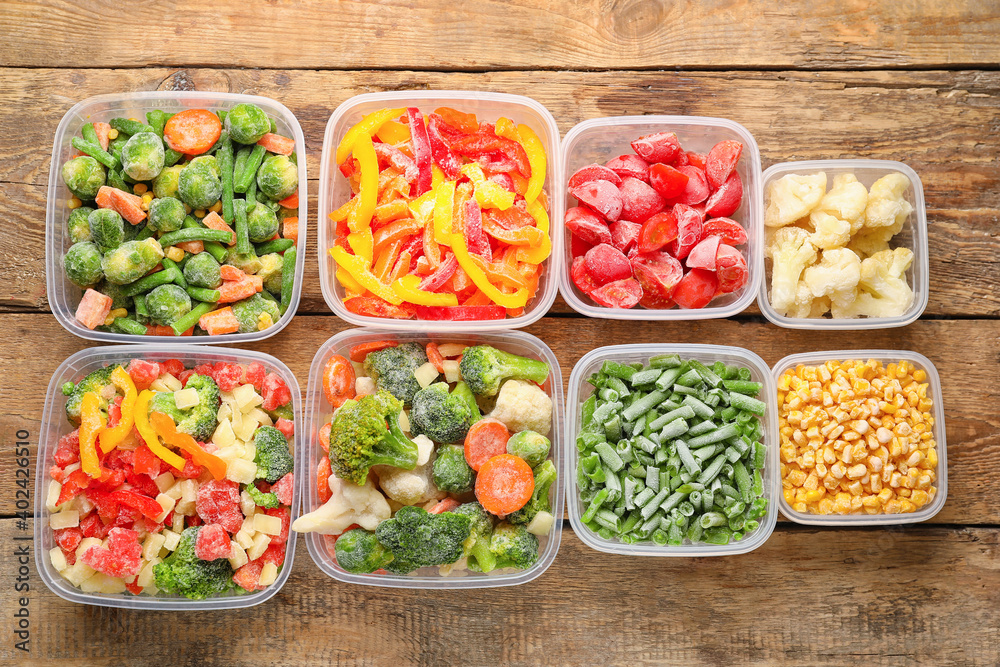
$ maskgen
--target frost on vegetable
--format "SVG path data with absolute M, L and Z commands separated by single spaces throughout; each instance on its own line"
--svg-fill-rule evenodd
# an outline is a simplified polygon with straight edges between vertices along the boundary
M 173 166 L 164 168 L 152 182 L 152 189 L 153 193 L 156 198 L 179 198 L 178 190 L 180 173 L 183 171 L 184 167 L 180 165 Z
M 92 239 L 89 226 L 88 217 L 95 209 L 87 206 L 80 206 L 72 211 L 67 221 L 67 229 L 69 240 L 73 243 L 78 243 L 82 241 L 91 241 Z
M 851 234 L 857 233 L 864 225 L 865 217 L 865 211 L 868 201 L 868 192 L 864 185 L 860 183 L 852 173 L 843 173 L 835 176 L 830 190 L 822 197 L 816 210 L 822 212 L 849 223 Z
M 865 213 L 865 226 L 871 228 L 886 227 L 894 229 L 894 233 L 898 233 L 912 211 L 912 207 L 904 197 L 905 192 L 910 186 L 909 178 L 897 172 L 885 175 L 876 181 L 871 187 Z
M 150 203 L 148 213 L 148 224 L 152 230 L 162 232 L 169 232 L 181 229 L 186 216 L 186 212 L 183 204 L 180 200 L 170 197 L 156 198 Z
M 163 143 L 159 136 L 153 132 L 140 132 L 130 137 L 122 149 L 121 156 L 122 167 L 127 175 L 137 181 L 148 181 L 155 178 L 164 167 L 165 153 Z
M 213 205 L 222 196 L 222 183 L 219 176 L 219 169 L 218 164 L 214 156 L 204 156 L 195 158 L 181 171 L 178 181 L 178 193 L 181 200 L 196 209 L 205 209 Z
M 80 287 L 87 287 L 95 284 L 103 278 L 103 272 L 101 267 L 102 257 L 98 248 L 93 242 L 83 241 L 72 245 L 63 258 L 63 262 L 67 277 L 76 285 Z
M 88 225 L 91 239 L 101 251 L 105 253 L 121 245 L 125 240 L 124 221 L 120 214 L 112 209 L 101 208 L 91 212 L 88 217 Z
M 548 394 L 534 383 L 517 380 L 508 380 L 502 385 L 494 408 L 490 416 L 504 423 L 511 432 L 530 430 L 546 436 L 551 429 L 552 401 Z
M 191 310 L 192 302 L 190 297 L 185 290 L 174 284 L 166 284 L 157 287 L 150 291 L 146 297 L 146 305 L 151 320 L 156 323 L 168 326 Z
M 226 116 L 225 127 L 233 141 L 243 144 L 256 144 L 270 129 L 270 122 L 263 110 L 255 104 L 241 103 L 229 110 Z
M 102 267 L 106 280 L 112 283 L 122 285 L 136 281 L 155 267 L 164 258 L 163 250 L 158 241 L 152 237 L 141 241 L 128 241 L 103 256 Z
M 298 166 L 291 161 L 289 157 L 282 155 L 272 155 L 265 159 L 257 173 L 257 182 L 259 190 L 271 200 L 282 200 L 294 193 L 298 187 Z
M 220 265 L 209 252 L 201 252 L 189 258 L 184 266 L 183 273 L 185 279 L 189 285 L 209 289 L 216 289 L 222 282 Z
M 106 181 L 105 169 L 97 160 L 89 156 L 80 156 L 67 161 L 62 168 L 62 177 L 64 182 L 73 194 L 81 200 L 93 200 Z
M 770 184 L 768 191 L 769 202 L 765 212 L 765 226 L 780 227 L 789 225 L 806 216 L 818 205 L 826 191 L 827 178 L 825 173 L 821 172 L 812 176 L 793 174 L 787 175 Z
M 279 223 L 276 214 L 269 208 L 262 205 L 257 205 L 247 216 L 247 221 L 250 240 L 255 243 L 259 243 L 267 241 L 271 239 L 278 233 L 279 227 Z

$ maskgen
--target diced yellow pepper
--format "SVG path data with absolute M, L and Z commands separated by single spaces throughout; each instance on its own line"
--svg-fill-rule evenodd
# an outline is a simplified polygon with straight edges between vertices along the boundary
M 408 126 L 395 120 L 389 120 L 382 125 L 375 134 L 382 142 L 393 145 L 401 143 L 409 139 L 411 134 Z

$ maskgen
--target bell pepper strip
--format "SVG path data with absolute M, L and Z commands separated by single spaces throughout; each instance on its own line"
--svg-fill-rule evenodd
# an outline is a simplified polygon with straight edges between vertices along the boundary
M 403 250 L 399 255 L 388 276 L 387 281 L 390 284 L 400 277 L 409 273 L 412 260 L 412 253 L 407 250 Z
M 458 263 L 477 287 L 481 290 L 495 303 L 506 308 L 515 308 L 526 304 L 529 296 L 526 290 L 520 289 L 512 294 L 504 294 L 491 283 L 486 275 L 475 263 L 469 253 L 464 236 L 460 234 L 451 234 L 451 246 Z
M 432 185 L 431 180 L 432 153 L 429 141 L 428 132 L 421 113 L 417 107 L 410 107 L 405 110 L 410 125 L 411 141 L 418 171 L 418 175 L 416 183 L 416 194 L 420 195 L 430 190 Z
M 419 289 L 420 279 L 417 275 L 406 275 L 393 282 L 391 286 L 393 290 L 402 300 L 416 305 L 437 306 L 458 306 L 458 297 L 453 293 L 437 293 Z
M 426 220 L 423 236 L 423 245 L 422 247 L 424 255 L 422 259 L 426 259 L 429 267 L 433 270 L 437 268 L 441 263 L 442 259 L 442 255 L 440 247 L 434 239 L 434 229 L 433 218 Z
M 548 233 L 549 229 L 549 218 L 543 206 L 537 200 L 528 204 L 528 212 L 535 218 L 537 229 L 544 233 L 541 244 L 528 248 L 520 248 L 518 251 L 518 260 L 532 264 L 539 264 L 547 258 L 551 253 L 551 240 Z
M 393 145 L 402 143 L 410 138 L 410 129 L 406 124 L 393 120 L 388 120 L 378 130 L 375 135 L 379 140 L 387 144 Z
M 487 179 L 481 167 L 475 163 L 467 163 L 461 167 L 461 173 L 470 179 L 475 187 L 475 198 L 482 208 L 495 208 L 501 210 L 506 210 L 514 204 L 516 197 L 515 193 L 509 191 L 494 181 Z
M 378 253 L 372 271 L 378 280 L 385 284 L 391 284 L 388 278 L 398 258 L 400 250 L 404 243 L 404 239 L 398 239 L 390 242 Z
M 364 288 L 393 305 L 398 305 L 403 302 L 390 287 L 380 282 L 370 270 L 370 264 L 358 256 L 349 254 L 343 248 L 335 247 L 329 251 L 339 267 L 343 268 Z
M 439 114 L 430 114 L 427 125 L 428 137 L 434 162 L 449 180 L 454 180 L 458 178 L 461 163 L 458 157 L 449 147 L 443 135 L 441 125 L 445 122 Z
M 514 229 L 506 229 L 497 224 L 492 218 L 483 218 L 481 224 L 482 230 L 488 235 L 509 245 L 518 246 L 536 246 L 542 244 L 545 233 L 533 226 L 526 226 Z
M 479 127 L 479 122 L 475 114 L 465 113 L 450 107 L 441 107 L 436 109 L 434 113 L 440 116 L 441 120 L 451 127 L 465 133 L 474 133 L 478 131 Z
M 379 206 L 375 210 L 375 220 L 382 225 L 409 216 L 410 212 L 408 202 L 402 198 L 398 198 Z
M 83 469 L 77 469 L 71 473 L 62 483 L 60 493 L 56 502 L 57 507 L 66 502 L 70 501 L 90 486 L 92 479 Z
M 116 425 L 102 430 L 99 436 L 101 451 L 106 454 L 110 452 L 130 434 L 134 423 L 133 415 L 134 407 L 138 392 L 131 377 L 122 367 L 117 366 L 111 376 L 111 380 L 115 387 L 122 390 L 124 394 L 120 408 L 121 415 Z
M 455 181 L 446 181 L 436 189 L 436 193 L 433 218 L 434 226 L 434 242 L 443 245 L 449 245 L 452 232 L 452 223 L 454 210 Z
M 354 197 L 334 211 L 328 214 L 329 219 L 333 222 L 337 223 L 346 221 L 353 210 L 360 201 L 359 197 Z
M 370 264 L 373 258 L 374 252 L 374 247 L 373 234 L 370 228 L 365 229 L 365 230 L 348 234 L 347 239 L 348 246 L 353 252 L 357 256 L 363 259 L 366 263 Z
M 491 305 L 490 298 L 477 288 L 472 295 L 460 304 L 463 306 L 480 306 Z
M 150 421 L 157 435 L 161 437 L 166 444 L 177 447 L 191 455 L 191 459 L 197 464 L 203 466 L 218 480 L 225 478 L 227 469 L 227 465 L 224 460 L 204 450 L 189 434 L 178 432 L 175 424 L 170 416 L 159 412 L 153 412 L 150 416 Z
M 426 276 L 420 284 L 420 289 L 425 291 L 435 292 L 441 289 L 454 274 L 458 266 L 458 261 L 453 253 L 444 259 L 440 264 L 430 275 Z
M 419 320 L 452 321 L 495 320 L 506 319 L 506 309 L 498 305 L 488 304 L 490 305 L 465 305 L 454 307 L 430 306 L 416 306 L 416 313 Z
M 530 204 L 535 201 L 542 190 L 546 173 L 547 162 L 544 146 L 534 131 L 528 125 L 520 124 L 515 127 L 512 121 L 502 117 L 496 124 L 496 131 L 497 135 L 516 141 L 523 149 L 527 156 L 530 166 L 531 172 L 524 195 L 526 202 Z
M 345 299 L 343 303 L 349 312 L 365 316 L 382 318 L 405 319 L 411 319 L 415 316 L 414 305 L 404 303 L 398 306 L 389 303 L 375 296 L 365 295 Z
M 464 231 L 469 249 L 473 254 L 481 256 L 488 261 L 492 261 L 492 248 L 484 232 L 482 213 L 478 202 L 470 198 L 464 205 Z
M 432 217 L 436 201 L 437 192 L 436 188 L 409 202 L 407 205 L 413 217 L 423 222 Z
M 498 282 L 515 289 L 520 288 L 526 288 L 528 284 L 524 277 L 515 269 L 502 262 L 487 262 L 478 256 L 473 254 L 472 259 L 487 276 L 492 281 Z
M 121 505 L 137 510 L 150 520 L 154 520 L 164 513 L 163 508 L 155 499 L 137 493 L 128 489 L 123 489 L 110 493 L 110 499 Z
M 336 279 L 347 291 L 356 294 L 362 294 L 367 290 L 359 283 L 342 267 L 338 266 L 336 272 Z
M 138 396 L 134 408 L 134 420 L 136 429 L 151 451 L 158 457 L 169 465 L 179 470 L 184 470 L 185 460 L 180 456 L 162 445 L 156 433 L 150 425 L 148 415 L 149 403 L 155 392 L 148 390 L 143 390 Z
M 395 109 L 381 109 L 367 115 L 349 130 L 338 145 L 336 152 L 336 161 L 338 165 L 343 164 L 355 149 L 356 144 L 364 137 L 371 143 L 371 137 L 377 133 L 384 124 L 397 118 L 403 114 L 405 110 L 401 108 Z
M 370 136 L 364 135 L 358 139 L 354 147 L 354 157 L 358 161 L 360 174 L 359 191 L 357 197 L 360 201 L 353 209 L 348 216 L 348 226 L 352 232 L 359 232 L 369 227 L 377 202 L 378 195 L 379 173 L 378 160 Z
M 80 453 L 81 469 L 92 478 L 98 478 L 101 474 L 100 461 L 97 452 L 97 440 L 100 433 L 106 426 L 106 421 L 100 410 L 100 398 L 95 392 L 86 392 L 83 396 L 80 404 L 81 412 L 81 424 L 79 430 Z
M 401 173 L 407 182 L 415 182 L 418 178 L 418 167 L 414 159 L 410 157 L 397 148 L 387 143 L 374 143 L 373 147 L 379 160 L 390 165 Z
M 423 230 L 423 224 L 417 219 L 407 217 L 395 221 L 380 228 L 375 232 L 373 237 L 374 243 L 374 251 L 375 255 L 379 255 L 388 245 L 397 241 L 405 240 L 412 235 L 421 233 Z

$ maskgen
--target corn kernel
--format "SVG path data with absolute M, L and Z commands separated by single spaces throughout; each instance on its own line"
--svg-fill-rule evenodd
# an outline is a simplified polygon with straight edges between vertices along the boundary
M 185 203 L 184 206 L 186 213 L 190 214 L 191 213 L 193 209 L 192 208 L 189 204 Z
M 257 326 L 258 330 L 262 331 L 273 325 L 273 319 L 270 313 L 266 312 L 261 312 L 258 318 Z
M 113 128 L 109 130 L 108 137 L 111 140 L 117 139 L 119 135 L 119 130 Z
M 204 209 L 198 209 L 194 210 L 194 216 L 197 218 L 203 218 L 207 215 L 207 211 Z
M 136 183 L 133 187 L 133 193 L 138 195 L 142 195 L 142 194 L 147 192 L 148 188 L 147 184 L 141 183 Z
M 74 196 L 68 200 L 67 205 L 69 209 L 73 210 L 82 206 L 82 201 L 78 198 Z
M 217 200 L 209 209 L 209 211 L 217 213 L 221 212 L 222 208 L 222 204 L 221 200 Z
M 185 255 L 185 251 L 178 247 L 174 246 L 170 246 L 165 252 L 165 256 L 175 262 L 179 262 L 183 260 Z

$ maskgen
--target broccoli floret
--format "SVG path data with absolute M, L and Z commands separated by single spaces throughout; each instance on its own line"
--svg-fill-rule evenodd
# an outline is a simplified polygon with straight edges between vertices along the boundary
M 438 382 L 418 391 L 414 396 L 410 413 L 411 433 L 415 435 L 424 434 L 436 443 L 454 443 L 463 441 L 473 421 L 474 415 L 469 403 L 464 396 L 449 392 L 449 385 L 444 382 Z
M 531 498 L 525 506 L 507 516 L 505 520 L 516 525 L 528 525 L 540 511 L 550 511 L 549 492 L 551 487 L 557 477 L 557 471 L 551 460 L 546 460 L 534 469 L 534 490 Z
M 530 466 L 534 468 L 547 458 L 551 445 L 550 440 L 536 431 L 526 430 L 514 434 L 507 442 L 507 453 L 520 457 Z
M 262 313 L 269 313 L 272 324 L 278 321 L 281 316 L 278 306 L 271 300 L 266 298 L 260 292 L 232 304 L 232 311 L 239 323 L 239 333 L 248 333 L 260 330 L 261 317 Z
M 199 600 L 224 592 L 230 587 L 234 573 L 228 559 L 224 558 L 208 561 L 199 559 L 195 553 L 195 546 L 200 526 L 186 528 L 182 533 L 177 547 L 166 559 L 154 566 L 153 570 L 156 586 L 161 590 L 182 595 L 190 599 Z
M 293 470 L 294 464 L 285 436 L 281 431 L 272 426 L 261 426 L 255 431 L 254 438 L 255 452 L 254 461 L 257 465 L 257 478 L 266 480 L 272 484 Z
M 454 563 L 464 555 L 464 543 L 469 537 L 471 530 L 471 520 L 469 516 L 450 512 L 432 514 L 416 506 L 403 506 L 393 518 L 380 522 L 375 531 L 378 541 L 392 553 L 394 558 L 385 568 L 397 574 L 405 574 L 422 567 Z
M 102 410 L 106 410 L 109 398 L 116 392 L 111 381 L 111 375 L 119 365 L 111 365 L 94 371 L 89 374 L 75 386 L 66 403 L 65 408 L 68 421 L 75 426 L 80 426 L 80 404 L 85 393 L 92 392 L 96 393 L 100 399 Z
M 217 384 L 210 376 L 194 374 L 189 377 L 185 388 L 196 388 L 199 400 L 198 405 L 183 410 L 176 407 L 173 392 L 156 392 L 149 404 L 149 413 L 156 412 L 165 413 L 173 419 L 178 431 L 189 434 L 198 442 L 208 442 L 217 426 L 217 416 L 220 403 L 220 392 Z
M 458 494 L 466 493 L 472 490 L 475 482 L 475 473 L 466 460 L 463 447 L 458 445 L 444 445 L 438 448 L 436 457 L 433 464 L 433 480 L 436 487 L 441 490 Z
M 359 485 L 364 485 L 371 465 L 385 465 L 410 470 L 415 469 L 418 453 L 417 445 L 404 435 L 398 424 L 398 417 L 403 404 L 387 391 L 381 390 L 376 393 L 345 402 L 337 412 L 332 421 L 330 436 L 329 456 L 332 468 L 337 476 Z
M 497 394 L 503 381 L 509 379 L 527 380 L 542 384 L 547 378 L 550 370 L 547 363 L 502 351 L 487 345 L 465 348 L 460 365 L 460 373 L 475 395 L 492 396 Z
M 490 542 L 490 549 L 497 559 L 497 568 L 504 568 L 511 567 L 521 569 L 526 569 L 532 566 L 538 559 L 538 540 L 536 536 L 528 532 L 524 525 L 513 525 L 505 521 L 495 526 Z
M 256 505 L 269 509 L 278 507 L 280 503 L 275 493 L 271 492 L 262 492 L 253 484 L 246 484 L 245 490 Z
M 495 569 L 497 560 L 490 548 L 490 544 L 493 531 L 493 517 L 482 506 L 479 502 L 472 502 L 461 505 L 453 513 L 469 516 L 471 523 L 470 535 L 465 544 L 465 552 L 470 570 L 481 572 L 488 572 Z
M 375 380 L 378 388 L 386 390 L 405 404 L 410 404 L 416 394 L 421 388 L 414 374 L 416 369 L 428 361 L 423 347 L 416 343 L 410 342 L 394 347 L 385 348 L 368 354 L 364 362 L 364 371 Z
M 369 573 L 387 566 L 394 559 L 393 554 L 378 541 L 374 532 L 368 531 L 361 528 L 355 528 L 344 533 L 338 537 L 335 546 L 335 553 L 337 564 L 347 572 L 356 574 Z

